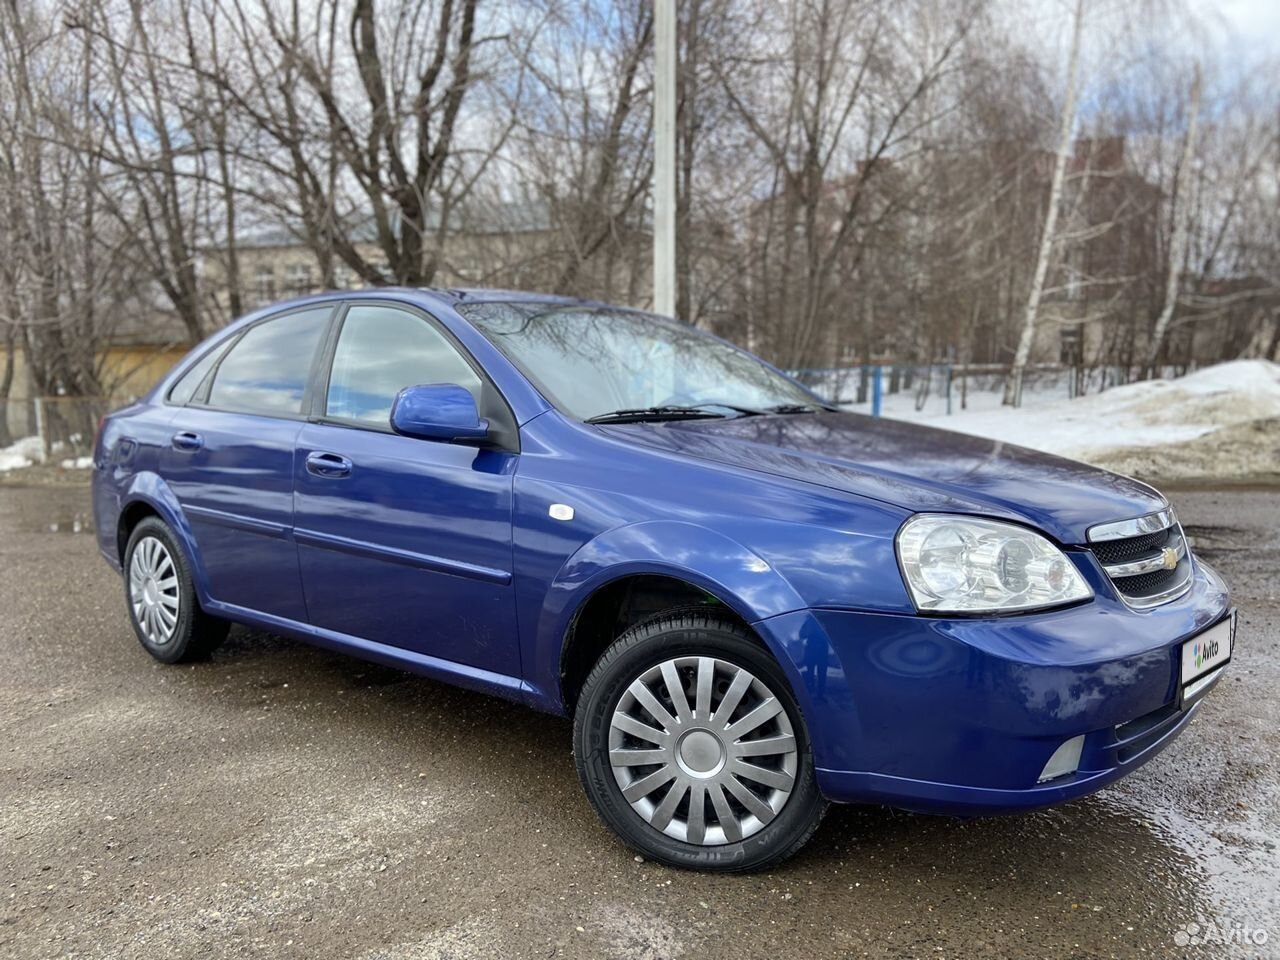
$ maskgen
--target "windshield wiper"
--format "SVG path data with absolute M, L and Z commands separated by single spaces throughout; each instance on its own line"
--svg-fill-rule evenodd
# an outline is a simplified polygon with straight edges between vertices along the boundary
M 715 401 L 693 405 L 660 405 L 642 408 L 622 409 L 601 414 L 587 419 L 586 423 L 621 423 L 664 420 L 724 418 L 728 415 L 716 409 L 731 411 L 741 416 L 782 415 L 813 413 L 829 408 L 817 405 L 799 404 L 782 404 L 760 409 Z
M 649 407 L 617 410 L 597 415 L 586 419 L 586 423 L 596 424 L 607 423 L 622 423 L 667 420 L 711 418 L 724 418 L 725 414 L 716 412 L 701 406 L 662 405 Z

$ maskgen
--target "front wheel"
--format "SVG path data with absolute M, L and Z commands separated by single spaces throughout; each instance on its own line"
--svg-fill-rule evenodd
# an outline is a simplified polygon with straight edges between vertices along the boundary
M 647 857 L 676 867 L 741 872 L 775 864 L 799 850 L 817 827 L 827 806 L 816 785 L 807 731 L 787 681 L 773 658 L 739 623 L 699 609 L 668 614 L 632 627 L 603 654 L 584 684 L 575 717 L 574 742 L 578 773 L 597 814 L 629 845 Z

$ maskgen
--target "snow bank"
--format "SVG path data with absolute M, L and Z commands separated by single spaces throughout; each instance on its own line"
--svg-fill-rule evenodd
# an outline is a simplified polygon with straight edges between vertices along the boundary
M 45 461 L 45 453 L 39 437 L 27 437 L 5 448 L 0 448 L 0 473 L 32 466 Z M 91 468 L 93 464 L 92 456 L 84 455 L 58 460 L 59 465 L 62 470 L 82 470 Z M 55 453 L 64 448 L 65 444 L 57 443 L 53 445 Z
M 970 409 L 947 416 L 931 410 L 917 412 L 909 402 L 885 407 L 886 415 L 1008 442 L 1085 461 L 1116 470 L 1164 480 L 1230 478 L 1280 473 L 1280 365 L 1261 360 L 1241 360 L 1216 365 L 1175 380 L 1142 381 L 1074 399 L 1029 398 L 1022 409 L 999 407 L 999 394 L 969 394 Z
M 0 472 L 31 466 L 34 463 L 42 462 L 44 458 L 44 452 L 40 437 L 28 437 L 0 450 Z

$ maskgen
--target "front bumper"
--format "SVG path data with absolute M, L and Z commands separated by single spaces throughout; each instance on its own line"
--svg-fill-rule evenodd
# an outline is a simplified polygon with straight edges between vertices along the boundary
M 925 812 L 971 815 L 1041 807 L 1088 794 L 1136 769 L 1174 739 L 1194 718 L 1203 697 L 1222 675 L 1202 685 L 1194 700 L 1183 703 L 1180 679 L 1180 643 L 1232 615 L 1226 586 L 1208 566 L 1198 562 L 1192 589 L 1180 599 L 1150 611 L 1135 612 L 1104 590 L 1087 604 L 1049 612 L 998 618 L 949 619 L 825 610 L 797 611 L 756 624 L 781 652 L 810 731 L 820 789 L 832 801 L 878 803 Z M 1048 759 L 1065 740 L 1082 735 L 1085 739 L 1077 772 L 1037 784 Z

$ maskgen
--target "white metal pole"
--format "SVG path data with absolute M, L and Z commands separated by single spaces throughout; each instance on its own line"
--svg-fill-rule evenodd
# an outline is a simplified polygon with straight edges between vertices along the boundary
M 44 409 L 44 403 L 43 398 L 37 396 L 34 400 L 34 408 L 36 427 L 36 433 L 40 440 L 44 459 L 48 461 L 51 448 L 50 438 L 46 435 Z
M 676 0 L 655 0 L 655 55 L 654 110 L 655 148 L 654 167 L 653 310 L 659 315 L 674 316 L 676 304 L 676 72 L 677 67 Z

